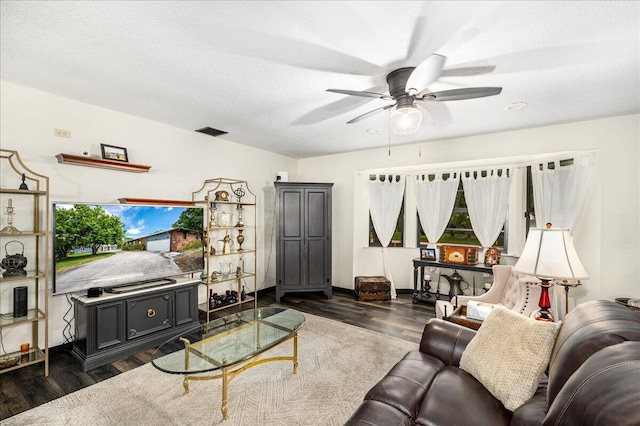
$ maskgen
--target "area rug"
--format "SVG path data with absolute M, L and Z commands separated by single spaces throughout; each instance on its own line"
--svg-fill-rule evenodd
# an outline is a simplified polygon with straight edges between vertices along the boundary
M 254 367 L 239 375 L 229 386 L 229 418 L 224 425 L 342 425 L 356 409 L 366 393 L 407 351 L 417 349 L 416 344 L 332 320 L 306 314 L 307 321 L 299 334 L 299 367 L 297 375 L 292 375 L 292 362 L 273 362 Z M 221 404 L 221 384 L 219 380 L 191 381 L 189 394 L 185 396 L 181 376 L 166 374 L 147 364 L 140 367 L 60 398 L 2 421 L 2 425 L 215 425 L 222 423 Z M 269 351 L 266 356 L 290 356 L 293 343 L 287 342 Z

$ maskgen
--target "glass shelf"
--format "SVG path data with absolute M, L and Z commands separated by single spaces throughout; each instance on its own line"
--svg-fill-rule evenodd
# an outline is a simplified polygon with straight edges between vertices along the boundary
M 240 276 L 236 276 L 235 274 L 231 275 L 227 278 L 215 280 L 210 280 L 209 283 L 210 285 L 222 283 L 235 281 L 239 279 L 242 279 L 250 277 L 255 277 L 255 274 L 249 273 L 244 273 L 244 274 Z M 206 285 L 206 282 L 202 282 L 202 284 Z
M 218 253 L 211 255 L 209 255 L 207 256 L 212 258 L 215 257 L 221 257 L 235 255 L 240 255 L 249 253 L 253 253 L 256 251 L 254 250 L 244 250 L 240 251 L 234 250 L 235 251 L 231 251 L 231 253 L 224 254 L 220 253 L 219 255 Z
M 20 324 L 32 322 L 39 321 L 45 318 L 44 313 L 40 310 L 33 309 L 29 309 L 26 316 L 19 317 L 15 318 L 8 318 L 0 317 L 0 328 L 18 325 Z M 2 315 L 8 315 L 7 313 Z
M 43 232 L 36 232 L 28 231 L 30 232 L 10 233 L 0 233 L 0 237 L 9 237 L 13 238 L 26 237 L 38 236 L 39 237 L 44 236 L 47 234 Z
M 224 230 L 237 230 L 252 229 L 256 228 L 253 226 L 249 226 L 245 225 L 241 226 L 233 226 L 229 225 L 231 226 L 209 226 L 208 229 L 209 231 Z
M 240 305 L 251 302 L 254 302 L 255 297 L 247 296 L 245 300 L 230 304 L 222 306 L 217 308 L 211 309 L 208 308 L 208 300 L 204 303 L 200 303 L 198 306 L 199 310 L 208 313 L 214 312 Z
M 46 191 L 30 190 L 11 189 L 5 188 L 0 188 L 0 194 L 10 194 L 31 195 L 46 195 Z
M 7 358 L 17 356 L 15 357 L 20 357 L 20 360 L 13 366 L 2 369 L 3 372 L 7 372 L 16 369 L 28 366 L 29 365 L 39 363 L 45 361 L 45 355 L 43 351 L 39 348 L 31 348 L 28 352 L 24 353 L 19 351 L 9 353 L 5 355 L 0 355 L 0 359 L 7 357 Z
M 0 273 L 0 283 L 5 282 L 14 282 L 33 279 L 38 278 L 45 278 L 45 276 L 44 272 L 40 271 L 31 270 L 27 270 L 27 276 L 2 277 Z

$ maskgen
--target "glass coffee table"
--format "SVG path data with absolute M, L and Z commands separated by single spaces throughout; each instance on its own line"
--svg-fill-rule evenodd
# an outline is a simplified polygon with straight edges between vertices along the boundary
M 183 383 L 185 393 L 189 394 L 189 380 L 201 380 L 222 379 L 222 404 L 221 409 L 224 422 L 228 415 L 228 385 L 240 373 L 250 368 L 267 362 L 278 361 L 293 361 L 293 374 L 297 374 L 298 363 L 297 348 L 297 333 L 306 321 L 304 315 L 292 309 L 267 307 L 238 312 L 195 327 L 163 343 L 152 355 L 152 365 L 165 373 L 185 375 Z M 258 358 L 260 354 L 289 340 L 293 340 L 293 355 L 265 358 Z M 214 373 L 209 375 L 200 375 L 203 373 Z

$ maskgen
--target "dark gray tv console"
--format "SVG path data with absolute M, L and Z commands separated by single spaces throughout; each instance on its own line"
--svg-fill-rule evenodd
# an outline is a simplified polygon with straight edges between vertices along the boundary
M 168 339 L 194 327 L 198 322 L 198 287 L 201 281 L 192 279 L 177 279 L 175 283 L 118 294 L 104 294 L 98 297 L 73 296 L 75 317 L 75 338 L 73 344 L 73 354 L 82 362 L 83 372 L 161 344 Z

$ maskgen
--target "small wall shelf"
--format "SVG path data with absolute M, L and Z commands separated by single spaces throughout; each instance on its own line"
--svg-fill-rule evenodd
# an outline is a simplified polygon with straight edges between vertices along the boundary
M 61 153 L 62 154 L 55 155 L 59 163 L 64 164 L 76 165 L 124 171 L 140 173 L 144 173 L 149 172 L 150 166 L 104 159 Z
M 184 206 L 193 206 L 194 202 L 186 200 L 174 200 L 158 199 L 136 198 L 128 197 L 124 197 L 118 199 L 121 204 L 129 204 L 152 205 L 161 205 Z

